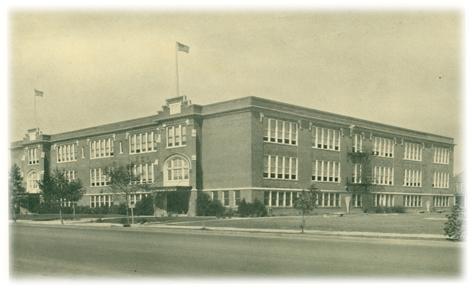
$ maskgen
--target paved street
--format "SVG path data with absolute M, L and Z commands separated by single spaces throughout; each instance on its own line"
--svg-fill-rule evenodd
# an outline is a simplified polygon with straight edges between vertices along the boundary
M 253 234 L 206 231 L 177 231 L 161 229 L 113 228 L 106 228 L 15 224 L 11 226 L 12 240 L 12 252 L 11 269 L 14 277 L 35 276 L 117 277 L 138 276 L 162 277 L 171 276 L 286 276 L 302 275 L 309 277 L 341 275 L 346 276 L 356 275 L 373 277 L 390 276 L 426 276 L 437 277 L 458 275 L 460 270 L 460 244 L 446 241 L 346 238 L 321 236 L 285 235 L 258 233 Z

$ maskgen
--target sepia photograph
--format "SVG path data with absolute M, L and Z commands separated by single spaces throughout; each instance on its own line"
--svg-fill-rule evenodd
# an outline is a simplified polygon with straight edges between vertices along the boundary
M 8 13 L 8 117 L 7 160 L 8 186 L 9 278 L 14 281 L 33 279 L 199 279 L 240 278 L 335 279 L 346 278 L 460 280 L 464 275 L 464 180 L 463 91 L 464 15 L 460 9 L 359 10 L 349 9 L 184 10 L 144 9 L 11 9 Z

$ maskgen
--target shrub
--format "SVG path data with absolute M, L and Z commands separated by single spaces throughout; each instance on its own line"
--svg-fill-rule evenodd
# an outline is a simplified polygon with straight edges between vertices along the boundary
M 115 214 L 126 215 L 126 207 L 125 203 L 121 203 L 118 205 L 113 205 L 110 207 L 107 206 L 97 207 L 92 208 L 87 206 L 76 206 L 76 214 L 90 214 L 94 215 L 105 214 Z
M 260 201 L 256 199 L 253 203 L 252 212 L 251 216 L 252 215 L 258 217 L 262 217 L 267 216 L 267 210 L 264 204 Z
M 223 216 L 225 209 L 221 202 L 219 200 L 215 199 L 209 203 L 207 211 L 205 216 L 215 216 L 219 218 Z
M 405 213 L 405 208 L 400 206 L 396 206 L 392 207 L 377 207 L 373 208 L 373 212 L 376 213 Z
M 134 211 L 135 215 L 154 215 L 154 200 L 152 196 L 148 196 L 146 197 L 145 197 L 141 200 L 137 202 Z
M 125 203 L 121 203 L 118 205 L 112 205 L 110 213 L 111 212 L 113 214 L 126 215 L 126 213 L 127 207 Z
M 395 213 L 405 213 L 405 208 L 401 206 L 395 206 L 393 207 L 392 208 L 392 212 Z
M 208 194 L 204 193 L 198 193 L 197 199 L 197 203 L 196 212 L 198 216 L 208 216 L 207 212 L 209 208 L 209 206 L 211 202 L 210 197 Z
M 240 217 L 262 217 L 267 216 L 267 210 L 264 204 L 258 200 L 257 199 L 252 203 L 247 203 L 244 198 L 242 199 L 238 207 L 238 213 Z
M 225 208 L 220 201 L 216 199 L 212 200 L 210 200 L 210 196 L 205 193 L 199 193 L 197 197 L 197 215 L 200 216 L 215 216 L 219 218 L 225 216 L 225 217 L 229 216 L 229 215 Z M 232 213 L 231 211 L 231 215 L 232 217 Z
M 452 213 L 447 215 L 447 219 L 448 219 L 445 223 L 444 231 L 446 236 L 448 236 L 449 239 L 454 240 L 462 240 L 463 238 L 463 232 L 462 228 L 463 220 L 463 213 L 462 208 L 458 205 L 454 205 Z
M 243 198 L 240 202 L 238 206 L 238 211 L 237 211 L 239 216 L 242 217 L 246 217 L 250 216 L 250 209 L 251 204 L 247 203 L 245 199 Z
M 234 213 L 232 209 L 233 208 L 228 208 L 224 210 L 223 217 L 226 218 L 232 218 Z
M 29 212 L 34 213 L 39 213 L 40 211 L 41 204 L 40 203 L 40 195 L 36 194 L 27 194 L 27 195 L 19 199 L 19 206 L 26 208 Z M 19 212 L 19 207 L 17 207 L 17 212 Z

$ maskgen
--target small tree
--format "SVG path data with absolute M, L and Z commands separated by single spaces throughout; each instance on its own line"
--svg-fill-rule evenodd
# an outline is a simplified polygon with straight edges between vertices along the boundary
M 456 240 L 462 240 L 463 236 L 463 232 L 462 228 L 463 222 L 463 213 L 462 209 L 460 205 L 455 205 L 451 214 L 447 215 L 448 220 L 446 221 L 444 229 L 445 235 L 447 235 L 449 239 Z
M 58 206 L 61 224 L 64 224 L 63 220 L 62 211 L 62 204 L 66 198 L 67 199 L 70 192 L 69 182 L 64 175 L 65 174 L 61 171 L 57 169 L 51 175 L 47 174 L 44 175 L 43 179 L 38 182 L 38 185 L 42 193 L 44 201 L 48 204 L 52 206 Z
M 15 163 L 11 168 L 9 176 L 9 180 L 10 202 L 10 207 L 13 219 L 16 223 L 16 211 L 19 207 L 22 201 L 26 194 L 26 190 L 23 184 L 23 178 L 21 175 L 20 169 Z
M 76 214 L 76 205 L 77 201 L 79 201 L 83 195 L 85 191 L 85 190 L 80 179 L 75 179 L 77 180 L 73 180 L 68 183 L 68 188 L 67 192 L 65 196 L 65 201 L 69 201 L 72 203 L 73 213 L 73 217 L 75 220 Z
M 310 190 L 302 190 L 296 199 L 295 198 L 294 207 L 295 209 L 300 210 L 302 217 L 301 228 L 301 232 L 304 233 L 305 223 L 305 214 L 311 211 L 315 208 L 317 207 L 317 202 L 318 194 L 320 190 L 315 186 L 317 185 L 312 184 L 309 189 Z
M 129 218 L 130 201 L 130 197 L 140 190 L 148 190 L 148 186 L 144 185 L 137 184 L 139 179 L 139 175 L 134 175 L 131 165 L 115 167 L 107 169 L 106 175 L 107 175 L 109 182 L 109 186 L 113 193 L 118 196 L 124 197 L 125 202 L 126 206 L 126 211 L 127 225 L 131 224 Z

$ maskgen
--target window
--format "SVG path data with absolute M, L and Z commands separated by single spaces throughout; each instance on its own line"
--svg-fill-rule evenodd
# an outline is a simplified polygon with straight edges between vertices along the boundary
M 380 185 L 390 185 L 390 186 L 394 185 L 394 170 L 392 167 L 378 166 L 374 166 L 373 175 L 373 184 Z
M 39 149 L 37 148 L 29 148 L 28 151 L 28 164 L 31 165 L 38 164 L 39 162 Z
M 114 142 L 112 138 L 105 138 L 107 139 L 102 139 L 94 140 L 90 142 L 90 159 L 94 159 L 111 157 L 114 156 Z
M 404 202 L 404 206 L 407 207 L 422 207 L 422 201 L 421 196 L 417 195 L 405 195 L 403 196 Z
M 106 174 L 106 169 L 104 168 L 92 168 L 94 169 L 90 169 L 90 182 L 92 187 L 107 186 L 109 182 L 109 178 Z
M 135 204 L 140 201 L 141 201 L 143 197 L 144 196 L 142 195 L 147 196 L 147 194 L 140 193 L 136 193 L 136 194 L 129 195 L 128 201 L 129 205 L 131 205 Z
M 77 145 L 75 144 L 66 144 L 64 145 L 58 145 L 56 148 L 56 159 L 57 163 L 69 162 L 76 161 L 77 159 L 77 152 L 76 154 L 77 149 Z
M 353 135 L 352 152 L 362 152 L 363 150 L 363 138 L 361 134 L 355 134 Z
M 136 164 L 131 166 L 132 171 L 131 171 L 133 176 L 135 177 L 134 184 L 138 184 L 154 183 L 154 164 L 152 163 L 147 163 L 143 164 Z
M 433 203 L 434 207 L 449 207 L 449 201 L 450 197 L 446 196 L 433 196 Z
M 167 138 L 167 146 L 168 148 L 173 147 L 181 147 L 186 145 L 187 136 L 186 138 L 187 132 L 186 134 L 187 127 L 183 125 L 178 125 L 174 126 L 170 126 L 166 128 Z
M 77 172 L 74 170 L 65 170 L 64 172 L 63 170 L 64 176 L 67 180 L 68 182 L 72 182 L 73 180 L 77 179 Z
M 282 144 L 293 145 L 297 145 L 298 131 L 298 124 L 295 122 L 268 118 L 264 118 L 264 134 L 263 139 L 265 142 L 269 142 Z
M 167 160 L 166 162 L 166 166 L 165 166 L 167 177 L 165 180 L 170 181 L 169 184 L 172 184 L 172 181 L 187 182 L 188 182 L 189 176 L 189 165 L 187 160 L 180 156 L 173 156 L 173 157 Z
M 240 197 L 240 191 L 236 191 L 238 190 L 234 191 L 233 190 L 234 196 L 234 206 L 239 206 L 241 200 Z
M 373 202 L 374 207 L 394 207 L 395 205 L 395 201 L 394 195 L 390 194 L 375 194 L 373 198 L 374 204 Z
M 229 206 L 230 201 L 229 196 L 229 191 L 223 191 L 223 205 L 225 206 Z
M 274 155 L 264 155 L 264 166 L 263 177 L 267 179 L 276 179 L 293 180 L 297 180 L 298 174 L 298 159 L 295 157 L 282 156 Z
M 433 163 L 440 164 L 449 164 L 450 153 L 450 149 L 446 148 L 434 147 L 433 156 Z
M 40 191 L 38 183 L 39 179 L 40 181 L 40 176 L 39 172 L 35 171 L 33 171 L 29 173 L 27 179 L 27 192 L 30 193 L 39 193 Z
M 312 180 L 318 182 L 331 182 L 340 183 L 340 162 L 335 161 L 316 160 L 312 162 Z
M 323 193 L 318 193 L 318 197 L 317 201 L 319 206 L 321 207 L 328 208 L 341 207 L 341 200 L 340 193 L 326 192 L 321 192 Z
M 296 198 L 296 193 L 298 192 L 292 192 L 270 191 L 264 191 L 264 204 L 269 207 L 293 207 L 293 204 Z
M 404 172 L 404 181 L 403 185 L 405 186 L 412 187 L 421 187 L 422 185 L 422 172 L 421 170 L 409 169 L 405 169 Z
M 312 147 L 314 148 L 327 150 L 340 151 L 340 130 L 334 129 L 324 128 L 312 126 Z
M 264 205 L 268 207 L 270 204 L 270 193 L 272 192 L 268 191 L 264 191 Z
M 422 152 L 423 148 L 421 144 L 412 143 L 408 142 L 405 142 L 404 145 L 404 160 L 422 161 Z
M 60 199 L 60 206 L 63 207 L 72 207 L 72 203 L 71 201 L 67 201 L 64 197 L 63 199 Z
M 374 137 L 374 142 L 372 154 L 380 157 L 384 157 L 393 158 L 394 156 L 394 143 L 393 139 L 384 138 L 380 137 Z
M 90 198 L 90 208 L 103 207 L 110 207 L 114 204 L 113 203 L 112 195 L 108 194 L 109 195 L 91 195 Z
M 432 187 L 435 188 L 449 188 L 449 173 L 445 172 L 438 171 L 434 171 L 433 174 L 433 180 Z
M 218 191 L 212 191 L 210 195 L 212 201 L 214 200 L 218 200 Z
M 362 183 L 362 166 L 360 163 L 356 163 L 353 165 L 352 178 L 352 183 L 358 184 Z
M 362 207 L 362 195 L 360 194 L 353 194 L 352 197 L 352 206 L 356 208 Z
M 138 154 L 142 153 L 155 152 L 157 149 L 157 144 L 155 140 L 155 136 L 153 131 L 149 132 L 148 132 L 133 134 L 129 136 L 129 148 L 130 154 Z M 122 145 L 120 141 L 120 154 L 123 153 L 122 149 Z

